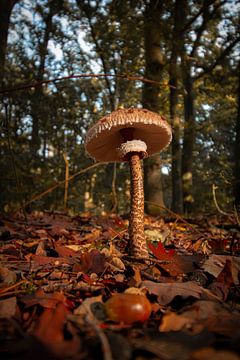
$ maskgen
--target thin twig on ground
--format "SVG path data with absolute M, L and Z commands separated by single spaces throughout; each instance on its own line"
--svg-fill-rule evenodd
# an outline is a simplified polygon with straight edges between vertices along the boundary
M 84 318 L 87 324 L 91 326 L 94 330 L 98 336 L 101 342 L 102 347 L 103 355 L 104 360 L 113 360 L 111 348 L 107 337 L 101 328 L 92 320 L 91 320 L 89 316 L 85 316 Z

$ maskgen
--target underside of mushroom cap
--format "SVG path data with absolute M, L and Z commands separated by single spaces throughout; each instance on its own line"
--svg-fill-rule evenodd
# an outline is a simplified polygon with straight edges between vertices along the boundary
M 91 128 L 89 130 L 86 136 L 85 145 L 87 153 L 98 161 L 110 162 L 123 161 L 119 153 L 118 149 L 124 141 L 123 137 L 120 131 L 122 129 L 129 128 L 133 129 L 132 135 L 134 140 L 141 140 L 146 143 L 149 155 L 160 152 L 163 149 L 168 146 L 171 141 L 172 137 L 171 127 L 163 117 L 158 114 L 145 109 L 129 108 L 131 109 L 119 109 L 107 115 L 101 119 Z

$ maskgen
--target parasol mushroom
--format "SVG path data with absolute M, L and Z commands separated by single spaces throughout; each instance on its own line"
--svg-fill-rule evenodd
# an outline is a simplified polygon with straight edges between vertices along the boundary
M 110 162 L 128 161 L 130 166 L 131 182 L 131 204 L 129 224 L 129 229 L 130 251 L 131 255 L 139 257 L 148 257 L 148 253 L 144 230 L 144 198 L 143 181 L 141 163 L 141 159 L 161 151 L 164 148 L 168 146 L 171 141 L 172 135 L 171 128 L 164 118 L 158 114 L 145 109 L 129 108 L 131 109 L 119 109 L 105 116 L 89 129 L 86 136 L 85 146 L 87 153 L 97 161 Z

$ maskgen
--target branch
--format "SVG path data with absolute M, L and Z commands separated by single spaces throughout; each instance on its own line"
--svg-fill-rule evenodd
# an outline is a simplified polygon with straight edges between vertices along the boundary
M 105 77 L 111 77 L 120 78 L 132 81 L 140 81 L 144 83 L 150 83 L 155 85 L 164 87 L 168 86 L 174 88 L 176 88 L 175 87 L 168 84 L 146 78 L 140 76 L 119 74 L 118 75 L 110 74 L 97 74 L 89 73 L 91 74 L 86 74 L 72 75 L 46 80 L 29 84 L 22 85 L 14 88 L 2 89 L 0 90 L 0 94 L 10 93 L 12 92 L 29 89 L 39 87 L 43 85 L 47 85 L 47 84 L 65 80 L 83 78 L 90 78 L 94 77 L 98 78 Z
M 193 18 L 189 20 L 187 24 L 181 29 L 181 32 L 182 34 L 186 32 L 190 27 L 198 18 L 203 12 L 204 11 L 204 7 L 202 7 L 193 17 Z M 210 0 L 209 2 L 209 6 L 217 1 L 215 0 Z M 226 0 L 224 0 L 221 4 L 226 2 Z
M 217 65 L 221 63 L 221 62 L 230 52 L 234 47 L 240 40 L 240 36 L 237 37 L 237 38 L 224 49 L 220 55 L 213 64 L 208 67 L 205 67 L 203 71 L 196 76 L 195 75 L 194 80 L 198 80 L 199 79 L 203 76 L 211 72 Z
M 219 213 L 221 213 L 221 214 L 229 216 L 231 214 L 224 212 L 226 211 L 221 210 L 221 209 L 218 204 L 216 197 L 216 191 L 218 188 L 214 183 L 212 186 L 212 191 L 214 203 Z
M 202 8 L 203 15 L 203 19 L 202 24 L 201 24 L 196 32 L 196 39 L 194 42 L 193 47 L 191 52 L 190 57 L 194 57 L 195 55 L 196 50 L 198 47 L 199 46 L 202 35 L 206 28 L 208 23 L 209 22 L 215 18 L 217 11 L 222 5 L 225 1 L 215 4 L 214 8 L 211 13 L 209 10 L 209 7 L 212 3 L 212 1 L 210 1 L 206 0 Z

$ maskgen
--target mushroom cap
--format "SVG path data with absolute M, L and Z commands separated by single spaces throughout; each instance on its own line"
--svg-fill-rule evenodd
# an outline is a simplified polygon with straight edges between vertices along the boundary
M 125 141 L 120 131 L 122 129 L 129 128 L 133 128 L 133 139 L 137 140 L 141 140 L 146 143 L 148 156 L 159 152 L 163 149 L 168 146 L 172 138 L 172 133 L 171 128 L 165 119 L 165 118 L 154 112 L 145 109 L 131 108 L 129 109 L 119 109 L 107 115 L 102 118 L 87 131 L 85 142 L 85 146 L 87 153 L 97 161 L 110 162 L 124 161 L 120 156 L 118 149 Z

